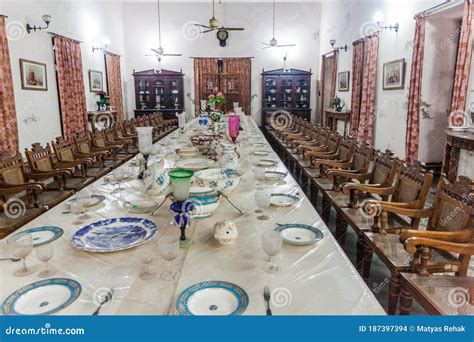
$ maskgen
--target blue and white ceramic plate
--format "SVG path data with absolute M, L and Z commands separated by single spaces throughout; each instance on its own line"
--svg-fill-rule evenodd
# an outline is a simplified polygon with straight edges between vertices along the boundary
M 71 239 L 72 245 L 77 248 L 85 251 L 94 252 L 110 252 L 119 251 L 135 247 L 144 243 L 154 237 L 158 229 L 155 223 L 147 219 L 132 217 L 124 217 L 122 218 L 114 218 L 95 222 L 85 226 L 77 231 Z
M 51 278 L 29 284 L 19 289 L 6 298 L 2 305 L 2 311 L 4 315 L 49 315 L 57 312 L 65 308 L 74 302 L 80 295 L 82 290 L 80 284 L 75 280 L 64 278 Z
M 92 207 L 97 205 L 102 202 L 106 200 L 106 197 L 101 195 L 92 195 L 91 197 L 86 200 L 85 198 L 80 198 L 83 202 L 85 207 Z M 73 203 L 77 201 L 77 198 L 71 198 L 73 199 L 69 199 L 66 203 L 67 205 L 71 205 Z
M 308 225 L 300 224 L 279 224 L 275 231 L 280 232 L 283 239 L 288 243 L 294 245 L 307 245 L 314 244 L 320 241 L 324 237 L 322 232 L 317 228 Z
M 56 240 L 62 236 L 64 232 L 62 228 L 57 227 L 53 226 L 42 226 L 40 227 L 30 228 L 22 231 L 8 238 L 8 241 L 11 242 L 16 241 L 20 236 L 20 234 L 27 233 L 31 234 L 34 247 L 46 244 Z
M 271 205 L 279 207 L 284 207 L 291 206 L 295 204 L 299 201 L 299 197 L 294 195 L 287 194 L 281 193 L 272 193 L 271 196 Z
M 228 193 L 236 188 L 242 182 L 242 178 L 240 174 L 236 171 L 232 169 L 227 169 L 221 168 L 219 169 L 209 169 L 196 172 L 194 175 L 197 181 L 203 186 L 212 188 L 219 192 L 224 192 Z
M 179 314 L 184 315 L 241 315 L 247 308 L 249 301 L 249 297 L 245 290 L 237 285 L 223 281 L 205 281 L 193 285 L 181 292 L 177 299 L 176 308 Z

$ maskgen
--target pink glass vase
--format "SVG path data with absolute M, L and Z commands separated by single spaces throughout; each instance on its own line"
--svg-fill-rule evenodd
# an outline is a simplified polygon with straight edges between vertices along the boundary
M 240 120 L 238 115 L 229 115 L 228 118 L 228 122 L 229 136 L 232 140 L 233 143 L 235 143 L 237 138 L 239 134 Z

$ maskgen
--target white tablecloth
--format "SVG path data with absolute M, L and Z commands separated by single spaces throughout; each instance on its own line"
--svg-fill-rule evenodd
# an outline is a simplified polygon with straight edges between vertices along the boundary
M 341 249 L 318 214 L 292 177 L 288 175 L 282 185 L 274 185 L 274 191 L 298 193 L 302 200 L 292 208 L 271 208 L 267 210 L 270 221 L 260 221 L 256 219 L 254 195 L 255 180 L 249 166 L 253 145 L 247 144 L 241 148 L 241 164 L 246 172 L 243 183 L 230 195 L 230 199 L 245 213 L 242 217 L 224 198 L 211 218 L 194 220 L 186 234 L 195 240 L 195 245 L 187 250 L 180 250 L 178 258 L 173 262 L 173 267 L 182 273 L 176 281 L 167 282 L 160 279 L 159 275 L 167 265 L 158 252 L 158 241 L 161 236 L 178 233 L 176 228 L 170 224 L 169 199 L 154 216 L 129 214 L 114 202 L 120 195 L 110 193 L 113 186 L 100 179 L 88 187 L 91 191 L 107 195 L 107 201 L 90 211 L 91 218 L 85 224 L 106 218 L 131 216 L 144 217 L 155 222 L 159 228 L 157 236 L 146 244 L 133 249 L 114 253 L 88 253 L 74 249 L 69 240 L 80 227 L 71 223 L 75 220 L 72 214 L 62 214 L 68 209 L 65 203 L 58 205 L 20 229 L 49 225 L 58 226 L 64 228 L 64 235 L 54 243 L 55 253 L 52 263 L 57 272 L 53 277 L 65 277 L 77 280 L 83 288 L 80 298 L 71 305 L 58 313 L 66 315 L 90 315 L 96 308 L 97 299 L 111 286 L 115 289 L 114 298 L 111 304 L 104 307 L 100 314 L 135 315 L 164 315 L 176 313 L 175 306 L 176 298 L 182 290 L 195 283 L 210 280 L 218 280 L 232 282 L 245 289 L 249 296 L 249 305 L 244 314 L 253 315 L 264 315 L 266 309 L 263 297 L 263 286 L 270 286 L 274 300 L 273 315 L 323 315 L 327 314 L 358 315 L 386 314 Z M 300 223 L 312 225 L 322 230 L 325 238 L 315 246 L 292 246 L 284 243 L 282 250 L 275 260 L 281 268 L 278 274 L 268 274 L 263 271 L 266 260 L 261 245 L 261 233 L 275 228 L 276 223 Z M 43 266 L 37 259 L 34 251 L 27 259 L 28 265 L 36 268 L 36 272 L 27 277 L 14 277 L 13 272 L 21 266 L 19 262 L 0 261 L 1 265 L 0 280 L 2 301 L 12 292 L 29 283 L 40 280 L 37 275 Z M 235 220 L 239 233 L 238 241 L 231 245 L 221 245 L 213 238 L 213 224 L 225 218 Z M 143 252 L 147 248 L 156 248 L 156 259 L 151 267 L 159 274 L 155 279 L 146 281 L 139 278 Z M 175 153 L 164 155 L 179 146 L 176 132 L 160 141 L 161 156 L 165 158 L 167 167 L 172 167 L 177 157 Z M 132 191 L 139 192 L 139 183 L 135 180 L 123 185 L 122 197 Z M 0 243 L 0 257 L 12 256 L 5 238 Z M 257 125 L 249 118 L 245 119 L 245 128 L 255 130 Z M 285 166 L 272 151 L 272 158 L 279 160 L 279 166 L 272 169 L 286 171 Z M 188 124 L 187 132 L 197 125 L 195 121 Z

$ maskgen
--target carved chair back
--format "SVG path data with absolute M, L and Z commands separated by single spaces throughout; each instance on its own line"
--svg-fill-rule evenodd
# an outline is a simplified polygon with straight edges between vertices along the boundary
M 2 182 L 11 185 L 17 185 L 24 184 L 26 181 L 24 166 L 22 157 L 19 153 L 13 156 L 11 156 L 5 153 L 0 153 L 0 182 Z
M 55 153 L 57 158 L 61 161 L 70 162 L 75 161 L 76 158 L 74 156 L 75 144 L 73 140 L 66 140 L 62 137 L 57 137 L 55 142 L 52 143 L 53 149 Z
M 74 138 L 75 145 L 78 151 L 82 153 L 87 154 L 91 153 L 91 144 L 89 135 L 87 133 L 79 134 L 78 132 Z
M 96 146 L 101 148 L 105 148 L 107 147 L 107 143 L 104 131 L 94 131 L 90 133 L 90 135 L 91 139 Z
M 356 149 L 354 153 L 353 162 L 353 167 L 352 169 L 359 173 L 365 173 L 368 171 L 373 155 L 373 149 L 365 142 L 356 148 Z
M 393 158 L 393 151 L 387 150 L 383 153 L 379 151 L 375 151 L 375 156 L 371 176 L 369 180 L 369 184 L 378 184 L 386 186 L 392 186 L 394 180 L 400 164 L 399 158 Z
M 431 171 L 427 171 L 419 161 L 417 161 L 412 165 L 403 164 L 399 169 L 397 182 L 395 188 L 395 192 L 392 197 L 392 201 L 395 202 L 412 203 L 412 208 L 423 208 L 433 180 L 433 174 Z
M 56 160 L 50 145 L 51 144 L 47 143 L 46 147 L 42 147 L 40 143 L 33 143 L 31 150 L 25 149 L 25 153 L 29 166 L 32 171 L 53 171 L 55 168 Z
M 357 144 L 355 140 L 349 137 L 348 137 L 341 140 L 340 147 L 338 155 L 336 159 L 343 161 L 349 161 L 353 160 L 354 155 L 357 145 Z

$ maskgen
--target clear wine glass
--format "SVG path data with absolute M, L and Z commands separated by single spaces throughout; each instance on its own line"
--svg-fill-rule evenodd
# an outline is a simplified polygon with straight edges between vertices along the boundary
M 253 171 L 256 181 L 256 185 L 260 185 L 260 182 L 264 181 L 266 179 L 265 172 L 266 174 L 266 169 L 258 168 L 254 168 Z
M 272 230 L 273 231 L 267 231 L 263 233 L 262 238 L 262 248 L 265 253 L 269 258 L 269 263 L 265 267 L 265 271 L 268 273 L 276 273 L 279 271 L 279 267 L 274 263 L 273 257 L 279 254 L 281 250 L 282 246 L 282 238 L 280 233 Z
M 142 263 L 141 271 L 139 275 L 140 279 L 145 280 L 150 280 L 154 279 L 157 275 L 155 271 L 154 273 L 151 268 L 151 264 L 155 261 L 156 257 L 156 246 L 151 244 L 146 244 L 148 245 L 144 245 L 142 249 L 140 254 Z
M 87 189 L 83 189 L 80 191 L 75 195 L 76 201 L 82 204 L 82 216 L 80 217 L 82 220 L 86 220 L 91 218 L 91 216 L 87 213 L 89 205 L 90 207 L 92 203 L 92 200 L 93 192 Z
M 72 212 L 75 216 L 75 221 L 71 222 L 75 225 L 81 225 L 82 223 L 81 219 L 81 215 L 83 211 L 83 203 L 80 201 L 75 200 L 70 205 L 71 214 Z
M 32 235 L 28 233 L 19 233 L 14 240 L 9 240 L 8 243 L 12 248 L 13 254 L 14 257 L 22 259 L 23 264 L 22 268 L 19 269 L 14 272 L 14 275 L 20 277 L 30 275 L 35 271 L 31 268 L 28 268 L 26 264 L 26 257 L 32 252 L 33 248 L 33 244 Z
M 271 191 L 270 191 L 266 189 L 257 189 L 255 193 L 255 202 L 259 209 L 255 211 L 262 214 L 257 217 L 257 219 L 262 220 L 269 220 L 269 217 L 266 215 L 264 215 L 264 210 L 269 208 L 271 204 Z
M 36 255 L 38 259 L 39 260 L 45 264 L 44 270 L 39 273 L 38 277 L 42 278 L 46 278 L 51 276 L 51 275 L 55 274 L 55 270 L 50 267 L 49 261 L 53 258 L 54 254 L 54 249 L 52 244 L 48 242 L 48 244 L 41 245 L 36 247 L 35 249 Z
M 161 279 L 168 281 L 175 280 L 179 275 L 179 271 L 173 270 L 171 266 L 171 262 L 177 257 L 180 245 L 180 241 L 178 236 L 163 236 L 159 241 L 159 249 L 162 257 L 168 262 L 168 266 L 166 271 L 161 274 Z

